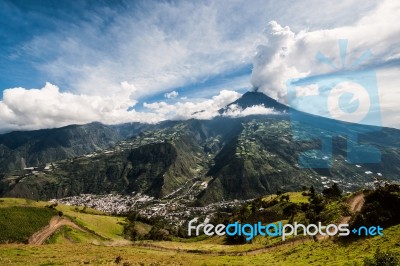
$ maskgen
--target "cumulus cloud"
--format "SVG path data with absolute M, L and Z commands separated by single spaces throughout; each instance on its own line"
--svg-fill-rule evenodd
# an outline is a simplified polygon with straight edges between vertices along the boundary
M 260 91 L 282 102 L 287 104 L 287 94 L 286 81 L 293 79 L 304 80 L 323 75 L 333 74 L 342 69 L 342 64 L 338 44 L 339 39 L 348 39 L 347 54 L 343 69 L 359 70 L 368 69 L 376 69 L 378 77 L 378 82 L 379 89 L 391 94 L 392 98 L 386 97 L 381 100 L 390 101 L 381 103 L 383 117 L 393 109 L 385 109 L 385 106 L 394 106 L 390 103 L 398 100 L 399 87 L 395 83 L 390 84 L 386 81 L 382 81 L 382 77 L 395 81 L 395 77 L 388 78 L 387 73 L 392 73 L 391 69 L 398 69 L 400 60 L 400 46 L 397 45 L 400 29 L 395 23 L 400 14 L 400 2 L 387 0 L 380 2 L 378 7 L 350 25 L 311 31 L 304 30 L 296 33 L 286 26 L 281 26 L 277 21 L 271 21 L 265 30 L 266 41 L 257 48 L 257 54 L 254 60 L 254 66 L 251 78 L 252 86 Z M 372 49 L 372 56 L 355 67 L 351 67 L 363 53 Z M 316 59 L 316 55 L 319 51 L 332 61 L 330 65 Z M 386 88 L 381 88 L 383 83 L 392 88 L 390 93 Z M 386 126 L 397 126 L 391 123 Z M 327 115 L 322 113 L 318 114 Z
M 97 96 L 82 94 L 76 94 L 68 92 L 61 92 L 58 87 L 50 83 L 46 83 L 44 87 L 39 89 L 34 89 L 16 88 L 8 89 L 3 92 L 3 98 L 0 102 L 0 116 L 1 132 L 16 130 L 29 130 L 58 127 L 74 124 L 82 124 L 97 121 L 107 124 L 116 124 L 130 122 L 156 123 L 160 121 L 169 119 L 178 120 L 183 120 L 192 118 L 201 119 L 210 119 L 219 115 L 218 110 L 239 98 L 241 94 L 237 92 L 228 90 L 222 90 L 218 95 L 214 96 L 210 99 L 198 99 L 197 101 L 181 100 L 174 104 L 169 104 L 163 101 L 151 103 L 143 103 L 147 111 L 137 112 L 133 108 L 137 102 L 132 97 L 137 88 L 127 82 L 123 82 L 119 91 L 110 96 Z M 231 116 L 241 116 L 238 110 L 232 110 Z M 260 113 L 260 111 L 252 110 L 251 113 Z
M 120 90 L 112 95 L 107 97 L 84 95 L 86 94 L 75 94 L 68 92 L 61 92 L 58 87 L 47 82 L 44 87 L 40 89 L 34 89 L 16 88 L 8 89 L 3 92 L 3 98 L 0 102 L 0 122 L 2 131 L 15 130 L 30 130 L 34 129 L 58 127 L 73 124 L 80 124 L 98 121 L 109 124 L 114 124 L 133 121 L 148 122 L 156 122 L 160 120 L 155 114 L 147 113 L 140 113 L 133 110 L 128 111 L 128 109 L 136 104 L 136 100 L 130 98 L 130 96 L 135 90 L 134 86 L 127 83 L 123 83 Z
M 254 0 L 251 5 L 243 1 L 179 1 L 147 1 L 140 4 L 124 1 L 123 6 L 117 4 L 104 6 L 100 3 L 93 4 L 90 9 L 82 9 L 84 19 L 56 17 L 59 13 L 47 17 L 44 13 L 34 13 L 12 12 L 12 21 L 19 21 L 25 27 L 28 21 L 42 17 L 54 24 L 57 30 L 39 32 L 35 29 L 35 34 L 21 45 L 12 47 L 7 53 L 9 58 L 23 58 L 25 64 L 32 64 L 42 76 L 65 89 L 89 95 L 109 95 L 119 89 L 121 81 L 127 81 L 137 87 L 136 98 L 169 91 L 175 88 L 203 81 L 208 78 L 251 65 L 256 47 L 263 38 L 261 33 L 266 19 L 278 19 L 297 28 L 311 27 L 318 28 L 322 25 L 344 25 L 356 19 L 375 5 L 373 0 L 363 1 L 351 0 L 330 5 L 317 0 L 308 0 L 290 3 L 290 8 L 286 2 L 278 3 L 262 0 Z M 8 7 L 1 4 L 4 9 Z
M 0 119 L 1 129 L 33 129 L 96 121 L 112 124 L 131 121 L 155 122 L 165 119 L 181 119 L 192 118 L 207 119 L 217 115 L 217 110 L 238 98 L 240 94 L 230 91 L 220 91 L 222 87 L 233 90 L 245 87 L 249 77 L 245 77 L 239 82 L 233 77 L 225 75 L 247 67 L 251 64 L 256 53 L 251 80 L 252 85 L 268 95 L 286 102 L 286 79 L 307 77 L 332 72 L 332 69 L 316 61 L 314 56 L 319 50 L 331 58 L 338 58 L 337 38 L 349 38 L 349 62 L 369 48 L 373 49 L 375 59 L 365 63 L 363 67 L 389 65 L 399 59 L 400 51 L 397 41 L 399 34 L 397 22 L 399 7 L 396 1 L 384 1 L 376 8 L 375 1 L 361 1 L 352 0 L 331 4 L 316 0 L 307 0 L 290 4 L 256 0 L 250 5 L 240 1 L 152 2 L 131 6 L 127 2 L 121 10 L 112 7 L 91 9 L 84 14 L 85 19 L 70 21 L 62 19 L 52 21 L 58 30 L 37 32 L 20 46 L 13 46 L 5 57 L 31 65 L 40 73 L 39 77 L 58 85 L 62 90 L 50 84 L 40 89 L 13 88 L 6 90 L 0 103 Z M 382 108 L 387 108 L 384 119 L 387 126 L 397 122 L 398 104 L 393 93 L 398 92 L 398 69 L 378 71 L 378 84 L 388 89 L 380 92 Z M 220 87 L 212 89 L 213 83 L 204 90 L 194 89 L 187 98 L 181 97 L 174 91 L 187 85 L 200 83 L 220 75 L 226 82 Z M 149 112 L 139 112 L 134 110 L 137 100 L 157 94 L 177 100 L 174 105 L 162 101 L 143 105 Z M 268 112 L 259 106 L 231 112 L 236 113 Z M 39 14 L 24 14 L 20 19 L 26 25 L 25 19 L 37 18 Z M 266 19 L 280 21 L 270 23 L 263 35 L 262 28 Z M 199 99 L 217 95 L 210 99 Z M 303 95 L 311 94 L 303 90 Z M 341 62 L 333 61 L 337 65 Z
M 240 93 L 233 91 L 226 90 L 222 90 L 218 95 L 212 97 L 211 99 L 201 100 L 197 102 L 185 101 L 186 102 L 180 101 L 172 105 L 165 102 L 144 103 L 144 107 L 149 109 L 156 113 L 160 117 L 164 119 L 181 120 L 192 118 L 201 119 L 210 119 L 218 115 L 219 115 L 218 110 L 224 107 L 228 104 L 238 99 L 241 95 Z
M 178 92 L 174 91 L 170 92 L 166 93 L 165 92 L 164 97 L 168 99 L 172 99 L 176 98 L 179 94 Z
M 190 101 L 181 101 L 174 104 L 169 104 L 165 102 L 144 103 L 144 107 L 156 113 L 160 117 L 164 119 L 177 120 L 184 120 L 192 118 L 205 120 L 210 119 L 221 115 L 218 111 L 239 98 L 241 94 L 234 91 L 223 90 L 218 94 L 210 99 L 202 100 L 196 102 Z M 280 113 L 271 108 L 267 108 L 263 105 L 256 105 L 243 109 L 239 106 L 235 104 L 229 106 L 227 110 L 221 116 L 234 117 L 242 117 L 250 115 L 271 115 L 280 114 Z
M 244 109 L 239 106 L 235 104 L 231 104 L 228 108 L 223 114 L 223 116 L 234 117 L 242 117 L 252 115 L 272 115 L 281 114 L 280 112 L 276 111 L 272 108 L 267 108 L 263 105 L 256 105 L 248 107 Z
M 136 99 L 159 93 L 164 93 L 185 85 L 201 82 L 210 77 L 249 66 L 259 39 L 262 25 L 256 27 L 252 24 L 229 20 L 239 3 L 231 3 L 229 9 L 218 3 L 213 3 L 178 1 L 173 3 L 148 1 L 143 5 L 130 6 L 128 2 L 123 10 L 106 8 L 88 13 L 85 20 L 75 22 L 79 25 L 60 25 L 60 30 L 36 36 L 21 48 L 20 54 L 36 61 L 35 67 L 53 81 L 64 88 L 89 95 L 109 95 L 119 89 L 121 81 L 127 81 L 137 87 L 135 95 Z M 258 10 L 249 8 L 249 16 Z

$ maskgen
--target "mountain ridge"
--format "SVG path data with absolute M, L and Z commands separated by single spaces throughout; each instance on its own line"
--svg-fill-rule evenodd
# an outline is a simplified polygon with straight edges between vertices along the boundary
M 81 140 L 68 139 L 64 142 L 55 142 L 62 153 L 59 157 L 54 157 L 50 152 L 46 158 L 37 155 L 41 152 L 46 153 L 52 149 L 39 150 L 29 157 L 29 151 L 36 151 L 32 147 L 40 148 L 43 139 L 26 141 L 14 152 L 3 148 L 3 156 L 0 152 L 0 165 L 7 165 L 7 152 L 17 158 L 31 158 L 28 162 L 33 162 L 33 166 L 37 166 L 36 173 L 23 169 L 22 164 L 14 166 L 14 171 L 9 169 L 2 174 L 0 185 L 3 195 L 46 198 L 71 196 L 83 193 L 100 194 L 115 192 L 125 194 L 138 192 L 161 198 L 180 190 L 187 186 L 192 186 L 196 192 L 194 196 L 199 205 L 217 201 L 253 198 L 280 190 L 291 191 L 298 190 L 304 185 L 320 189 L 332 182 L 340 182 L 345 190 L 352 191 L 374 183 L 377 178 L 386 178 L 390 180 L 399 180 L 400 166 L 400 130 L 383 128 L 380 132 L 371 131 L 371 126 L 352 124 L 298 112 L 258 92 L 249 92 L 233 103 L 243 108 L 263 103 L 266 108 L 278 108 L 285 111 L 285 115 L 255 115 L 234 118 L 221 115 L 209 120 L 164 121 L 154 125 L 133 123 L 111 126 L 93 123 L 87 133 L 67 134 L 62 136 L 78 136 Z M 336 128 L 346 133 L 359 135 L 359 140 L 363 143 L 378 147 L 382 152 L 382 162 L 374 164 L 362 164 L 355 166 L 347 161 L 347 145 L 358 144 L 345 136 L 336 136 Z M 332 137 L 332 168 L 323 169 L 303 168 L 298 163 L 299 154 L 305 150 L 321 149 L 320 137 Z M 289 113 L 293 110 L 306 122 L 292 121 Z M 43 167 L 50 160 L 55 163 L 50 170 Z M 70 143 L 79 143 L 76 150 L 68 150 Z M 307 137 L 299 141 L 295 139 L 294 133 Z M 103 137 L 101 130 L 108 132 Z M 320 130 L 313 125 L 321 126 Z M 336 127 L 326 127 L 332 124 Z

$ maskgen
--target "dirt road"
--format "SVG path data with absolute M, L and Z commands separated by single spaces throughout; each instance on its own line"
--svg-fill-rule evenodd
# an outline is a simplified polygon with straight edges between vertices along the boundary
M 365 202 L 364 194 L 361 192 L 348 200 L 349 208 L 352 213 L 361 211 L 361 209 Z
M 349 205 L 349 210 L 353 215 L 356 211 L 357 212 L 361 211 L 361 209 L 365 202 L 364 194 L 361 192 L 352 197 L 347 200 L 347 204 Z M 342 224 L 341 223 L 345 224 L 349 222 L 351 218 L 351 216 L 344 216 L 346 217 L 342 217 L 339 221 L 338 224 Z
M 294 246 L 299 244 L 303 244 L 310 241 L 313 241 L 312 237 L 300 236 L 295 238 L 291 238 L 285 241 L 278 242 L 274 244 L 263 247 L 250 250 L 246 251 L 215 251 L 211 250 L 191 249 L 167 247 L 159 246 L 155 244 L 149 243 L 133 243 L 132 246 L 143 247 L 149 249 L 160 251 L 170 251 L 190 253 L 198 254 L 217 255 L 225 255 L 236 256 L 253 255 L 263 253 L 276 249 L 287 246 Z
M 54 216 L 50 221 L 48 225 L 32 235 L 29 239 L 29 244 L 35 244 L 40 245 L 44 243 L 56 230 L 65 225 L 69 226 L 82 231 L 87 231 L 73 222 L 69 219 L 65 217 Z
M 363 192 L 359 192 L 361 193 L 356 194 L 349 198 L 346 202 L 348 204 L 350 213 L 353 215 L 355 213 L 361 211 L 362 206 L 363 206 L 365 201 Z M 348 224 L 352 216 L 348 216 L 344 216 L 339 219 L 336 223 L 337 225 L 342 224 Z M 329 238 L 329 236 L 327 235 L 322 235 L 318 234 L 316 237 L 318 241 L 325 240 Z

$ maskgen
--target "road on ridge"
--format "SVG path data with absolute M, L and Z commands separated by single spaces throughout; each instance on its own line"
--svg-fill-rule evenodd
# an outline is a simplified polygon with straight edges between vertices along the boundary
M 44 243 L 56 230 L 65 225 L 82 231 L 87 232 L 87 231 L 73 222 L 69 219 L 65 217 L 63 217 L 55 216 L 50 220 L 49 225 L 46 226 L 32 235 L 29 239 L 28 242 L 30 244 L 35 244 L 40 245 Z

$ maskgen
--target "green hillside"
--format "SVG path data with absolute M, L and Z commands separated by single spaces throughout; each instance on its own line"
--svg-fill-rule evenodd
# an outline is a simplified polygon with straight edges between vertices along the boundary
M 103 240 L 103 239 L 93 234 L 85 232 L 66 226 L 63 226 L 59 229 L 52 235 L 47 239 L 45 243 L 48 244 L 55 244 L 86 243 L 93 243 L 93 241 L 97 241 L 99 242 Z
M 63 227 L 55 233 L 55 235 L 50 239 L 50 243 L 59 243 L 61 238 L 72 239 L 72 242 L 85 243 L 112 241 L 125 241 L 123 233 L 124 228 L 125 218 L 121 217 L 110 216 L 94 209 L 71 206 L 60 205 L 50 208 L 51 204 L 47 202 L 22 199 L 6 198 L 0 198 L 0 225 L 2 229 L 0 233 L 1 243 L 10 243 L 14 242 L 21 243 L 26 243 L 29 237 L 34 233 L 49 224 L 50 219 L 62 212 L 64 216 L 70 219 L 79 226 L 88 231 L 84 232 L 68 227 Z
M 267 238 L 258 236 L 251 242 L 228 244 L 227 237 L 209 237 L 183 238 L 171 235 L 172 241 L 155 241 L 143 239 L 133 242 L 124 239 L 124 228 L 131 228 L 127 218 L 110 216 L 89 208 L 61 205 L 56 206 L 54 210 L 47 207 L 48 203 L 21 199 L 1 199 L 0 209 L 2 226 L 8 227 L 13 234 L 1 236 L 9 242 L 14 238 L 18 243 L 23 232 L 26 239 L 32 232 L 22 230 L 31 216 L 46 224 L 51 216 L 60 211 L 87 231 L 83 231 L 67 226 L 60 227 L 43 245 L 4 244 L 0 245 L 0 265 L 26 265 L 34 261 L 36 265 L 51 265 L 114 264 L 116 260 L 127 265 L 348 265 L 397 265 L 400 254 L 400 222 L 397 209 L 400 194 L 398 185 L 388 185 L 372 191 L 366 191 L 347 196 L 341 196 L 339 191 L 333 186 L 321 194 L 308 190 L 261 197 L 246 204 L 231 215 L 231 219 L 243 222 L 252 222 L 258 220 L 266 223 L 281 221 L 285 223 L 291 220 L 307 223 L 315 219 L 326 222 L 334 222 L 347 215 L 351 215 L 350 225 L 356 225 L 361 222 L 370 223 L 377 215 L 385 225 L 383 236 L 367 237 L 349 237 L 321 239 L 317 240 L 310 238 L 292 238 L 283 243 L 278 237 Z M 163 226 L 157 221 L 153 226 L 134 219 L 134 228 L 139 235 L 152 237 L 153 228 Z M 363 263 L 375 256 L 381 261 L 377 264 Z M 354 204 L 354 199 L 363 199 L 363 205 L 358 209 Z M 382 264 L 382 260 L 391 260 L 393 264 Z
M 318 265 L 363 265 L 364 259 L 373 257 L 374 252 L 379 248 L 384 251 L 389 250 L 400 255 L 400 226 L 397 225 L 386 229 L 384 237 L 377 237 L 362 239 L 348 243 L 329 240 L 318 242 L 305 242 L 304 244 L 288 245 L 260 251 L 255 253 L 221 254 L 213 254 L 186 252 L 181 249 L 162 250 L 147 247 L 125 246 L 100 246 L 84 244 L 73 244 L 67 243 L 36 246 L 9 244 L 0 246 L 1 265 L 28 265 L 33 261 L 38 265 L 114 265 L 117 257 L 122 257 L 121 264 L 132 265 L 227 265 Z M 187 243 L 183 245 L 189 250 L 201 247 L 199 243 Z
M 191 204 L 199 206 L 226 200 L 247 200 L 282 191 L 298 191 L 303 186 L 313 186 L 319 191 L 334 183 L 339 183 L 344 190 L 350 192 L 373 186 L 373 182 L 381 180 L 399 180 L 400 142 L 400 130 L 383 128 L 378 132 L 371 126 L 351 124 L 303 114 L 305 120 L 310 119 L 322 127 L 318 129 L 305 123 L 292 123 L 289 113 L 279 115 L 258 115 L 234 118 L 222 116 L 209 120 L 168 121 L 152 126 L 129 125 L 108 127 L 97 123 L 80 126 L 73 126 L 46 131 L 18 132 L 0 135 L 0 196 L 19 197 L 45 200 L 85 194 L 103 194 L 116 193 L 126 195 L 139 192 L 160 199 L 199 182 L 207 185 L 192 192 Z M 347 134 L 358 137 L 362 144 L 378 147 L 382 154 L 381 164 L 350 164 L 347 155 L 347 147 L 356 145 L 353 138 L 342 137 Z M 333 159 L 328 155 L 318 159 L 333 163 L 330 168 L 304 168 L 299 165 L 299 156 L 302 152 L 321 148 L 320 137 L 332 139 Z M 247 106 L 253 103 L 275 106 L 276 102 L 261 93 L 247 92 L 236 104 Z M 337 137 L 336 126 L 346 132 Z M 331 123 L 337 125 L 331 128 Z
M 47 208 L 33 207 L 13 206 L 15 207 L 0 207 L 0 243 L 6 243 L 19 242 L 26 243 L 31 235 L 42 228 L 48 224 L 51 218 L 58 214 L 55 210 Z

